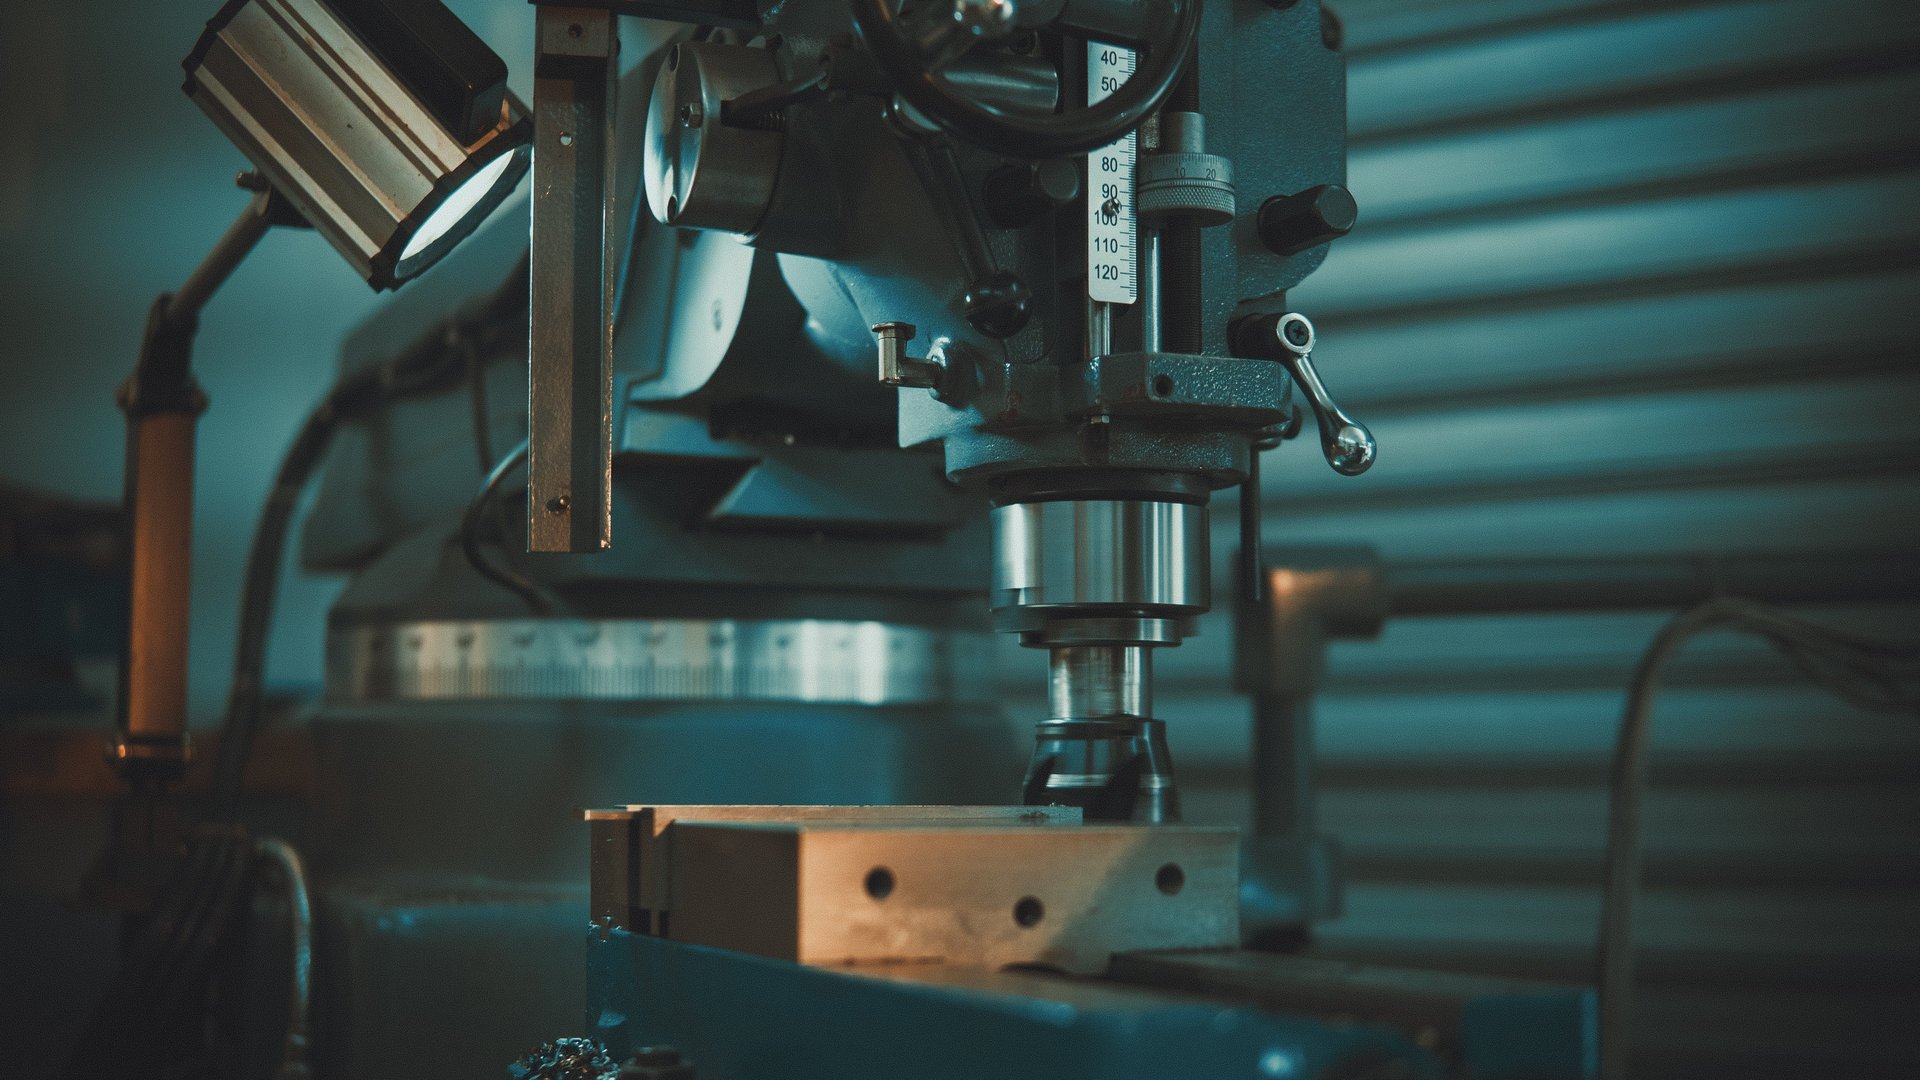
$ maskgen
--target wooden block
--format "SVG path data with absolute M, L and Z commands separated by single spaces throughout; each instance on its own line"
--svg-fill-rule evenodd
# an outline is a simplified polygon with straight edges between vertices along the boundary
M 1123 825 L 1037 826 L 1014 823 L 949 823 L 798 821 L 719 822 L 680 820 L 665 832 L 670 888 L 659 933 L 672 939 L 818 965 L 934 962 L 995 968 L 1013 964 L 1043 965 L 1074 973 L 1102 973 L 1115 953 L 1131 950 L 1233 947 L 1239 938 L 1237 832 L 1231 829 Z

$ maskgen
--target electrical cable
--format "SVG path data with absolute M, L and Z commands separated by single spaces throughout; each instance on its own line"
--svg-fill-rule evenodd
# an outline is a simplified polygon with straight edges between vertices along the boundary
M 305 1080 L 312 1075 L 309 1054 L 311 1031 L 311 973 L 313 952 L 311 901 L 303 864 L 297 852 L 290 844 L 276 838 L 261 838 L 253 845 L 256 856 L 275 865 L 284 879 L 288 896 L 290 948 L 289 1016 L 281 1060 L 275 1080 Z
M 468 342 L 460 342 L 459 346 L 465 350 L 471 393 L 471 418 L 477 461 L 483 474 L 491 465 L 493 458 L 491 447 L 492 443 L 484 358 L 479 349 L 475 348 Z
M 472 424 L 479 469 L 483 477 L 494 463 L 488 397 L 486 383 L 486 367 L 489 351 L 465 331 L 470 325 L 489 326 L 508 316 L 523 312 L 530 299 L 528 290 L 519 286 L 525 281 L 530 263 L 530 251 L 522 254 L 503 286 L 487 299 L 470 319 L 456 319 L 449 323 L 448 348 L 462 350 L 467 360 L 471 388 Z
M 235 826 L 203 825 L 188 838 L 183 860 L 157 895 L 151 910 L 129 923 L 125 959 L 73 1046 L 63 1076 L 69 1080 L 144 1080 L 157 1075 L 214 1075 L 214 1057 L 204 1016 L 214 987 L 217 964 L 250 895 L 250 850 L 244 831 Z
M 948 133 L 993 152 L 1016 158 L 1037 159 L 1089 152 L 1118 140 L 1164 103 L 1178 81 L 1199 33 L 1203 0 L 1172 0 L 1179 5 L 1173 28 L 1166 41 L 1152 43 L 1146 63 L 1108 97 L 1083 109 L 1044 114 L 1018 112 L 973 100 L 956 91 L 927 62 L 900 25 L 899 13 L 889 7 L 888 0 L 849 0 L 855 24 L 876 63 L 900 97 Z
M 1631 1020 L 1634 973 L 1633 924 L 1643 865 L 1642 807 L 1650 770 L 1648 748 L 1653 701 L 1667 667 L 1687 642 L 1704 631 L 1721 628 L 1741 630 L 1764 638 L 1815 683 L 1846 700 L 1873 709 L 1920 713 L 1920 701 L 1902 682 L 1920 677 L 1920 648 L 1905 644 L 1872 640 L 1819 626 L 1758 602 L 1723 596 L 1682 611 L 1660 630 L 1638 662 L 1630 685 L 1611 768 L 1602 911 L 1598 941 L 1598 980 L 1600 988 L 1600 1064 L 1603 1080 L 1625 1080 L 1631 1048 Z
M 523 441 L 493 467 L 475 498 L 471 501 L 463 515 L 460 532 L 462 550 L 469 564 L 486 579 L 517 594 L 536 615 L 550 615 L 561 606 L 552 594 L 510 565 L 498 565 L 486 559 L 481 545 L 479 527 L 489 506 L 507 477 L 527 462 L 530 443 Z
M 485 353 L 524 339 L 528 296 L 528 256 L 523 254 L 504 282 L 469 313 L 458 315 L 442 326 L 428 331 L 402 352 L 384 363 L 363 367 L 343 377 L 304 421 L 279 468 L 254 533 L 244 573 L 233 676 L 212 782 L 214 814 L 220 818 L 232 818 L 253 739 L 262 720 L 266 655 L 286 539 L 300 498 L 342 425 L 389 402 L 442 389 L 466 375 L 465 347 Z

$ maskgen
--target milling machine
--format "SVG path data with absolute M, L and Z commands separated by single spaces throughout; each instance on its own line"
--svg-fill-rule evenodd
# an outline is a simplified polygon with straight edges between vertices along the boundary
M 1153 654 L 1179 644 L 1213 603 L 1209 499 L 1229 487 L 1258 507 L 1258 457 L 1314 420 L 1328 464 L 1356 476 L 1374 461 L 1373 436 L 1332 401 L 1313 367 L 1314 326 L 1285 300 L 1357 217 L 1345 180 L 1344 74 L 1336 16 L 1314 0 L 795 0 L 535 0 L 534 97 L 484 114 L 531 124 L 531 248 L 491 301 L 444 316 L 454 292 L 498 278 L 520 249 L 510 231 L 483 233 L 354 337 L 347 378 L 435 350 L 460 354 L 459 373 L 357 409 L 328 466 L 303 539 L 306 565 L 354 573 L 329 622 L 328 698 L 311 721 L 318 798 L 306 837 L 320 909 L 316 1052 L 325 1073 L 346 1076 L 486 1074 L 502 1040 L 577 1029 L 581 914 L 588 910 L 586 1031 L 635 1077 L 1583 1075 L 1585 995 L 1409 983 L 1237 949 L 1242 940 L 1240 846 L 1234 829 L 1182 825 L 1168 726 L 1153 708 Z M 211 25 L 188 86 L 212 113 L 266 26 L 345 28 L 368 45 L 367 0 L 237 0 Z M 991 698 L 989 629 L 1047 654 L 1026 771 Z M 1320 911 L 1308 837 L 1293 871 L 1263 887 L 1296 892 L 1279 921 L 1297 931 Z M 310 173 L 260 152 L 262 183 L 317 225 Z M 503 457 L 491 434 L 518 423 L 523 361 L 528 443 Z M 592 882 L 582 890 L 575 806 L 591 809 Z M 1258 552 L 1257 512 L 1245 512 L 1241 547 Z M 1260 575 L 1251 561 L 1231 578 L 1251 597 Z M 472 441 L 488 476 L 475 497 Z

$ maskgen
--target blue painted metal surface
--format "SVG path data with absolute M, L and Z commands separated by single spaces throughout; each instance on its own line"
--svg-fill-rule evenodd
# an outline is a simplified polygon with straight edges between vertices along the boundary
M 1115 958 L 1109 977 L 1125 983 L 1171 993 L 1192 992 L 1268 1010 L 1359 1018 L 1411 1032 L 1447 1059 L 1451 1076 L 1466 1080 L 1587 1080 L 1598 1072 L 1597 994 L 1589 987 L 1415 969 L 1350 964 L 1297 955 L 1254 951 L 1172 951 L 1128 953 Z
M 1458 1037 L 1460 1058 L 1468 1075 L 1478 1080 L 1543 1080 L 1548 1077 L 1590 1077 L 1598 1074 L 1598 1019 L 1595 995 L 1583 988 L 1560 995 L 1530 994 L 1491 995 L 1468 1001 L 1462 1009 Z
M 588 942 L 588 1029 L 623 1058 L 635 1045 L 672 1044 L 694 1063 L 702 1080 L 1076 1080 L 1199 1078 L 1305 1080 L 1403 1061 L 1403 1071 L 1382 1073 L 1417 1080 L 1442 1076 L 1440 1062 L 1396 1031 L 1364 1025 L 1342 1024 L 1105 983 L 1026 972 L 973 972 L 917 965 L 859 970 L 815 968 L 614 930 L 603 937 L 596 929 Z

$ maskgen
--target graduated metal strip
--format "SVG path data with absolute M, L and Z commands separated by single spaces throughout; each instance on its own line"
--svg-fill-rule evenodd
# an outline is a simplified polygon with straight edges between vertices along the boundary
M 344 703 L 419 700 L 735 700 L 881 705 L 991 700 L 991 635 L 866 621 L 788 620 L 521 620 L 419 622 L 337 630 L 328 635 L 328 699 Z

